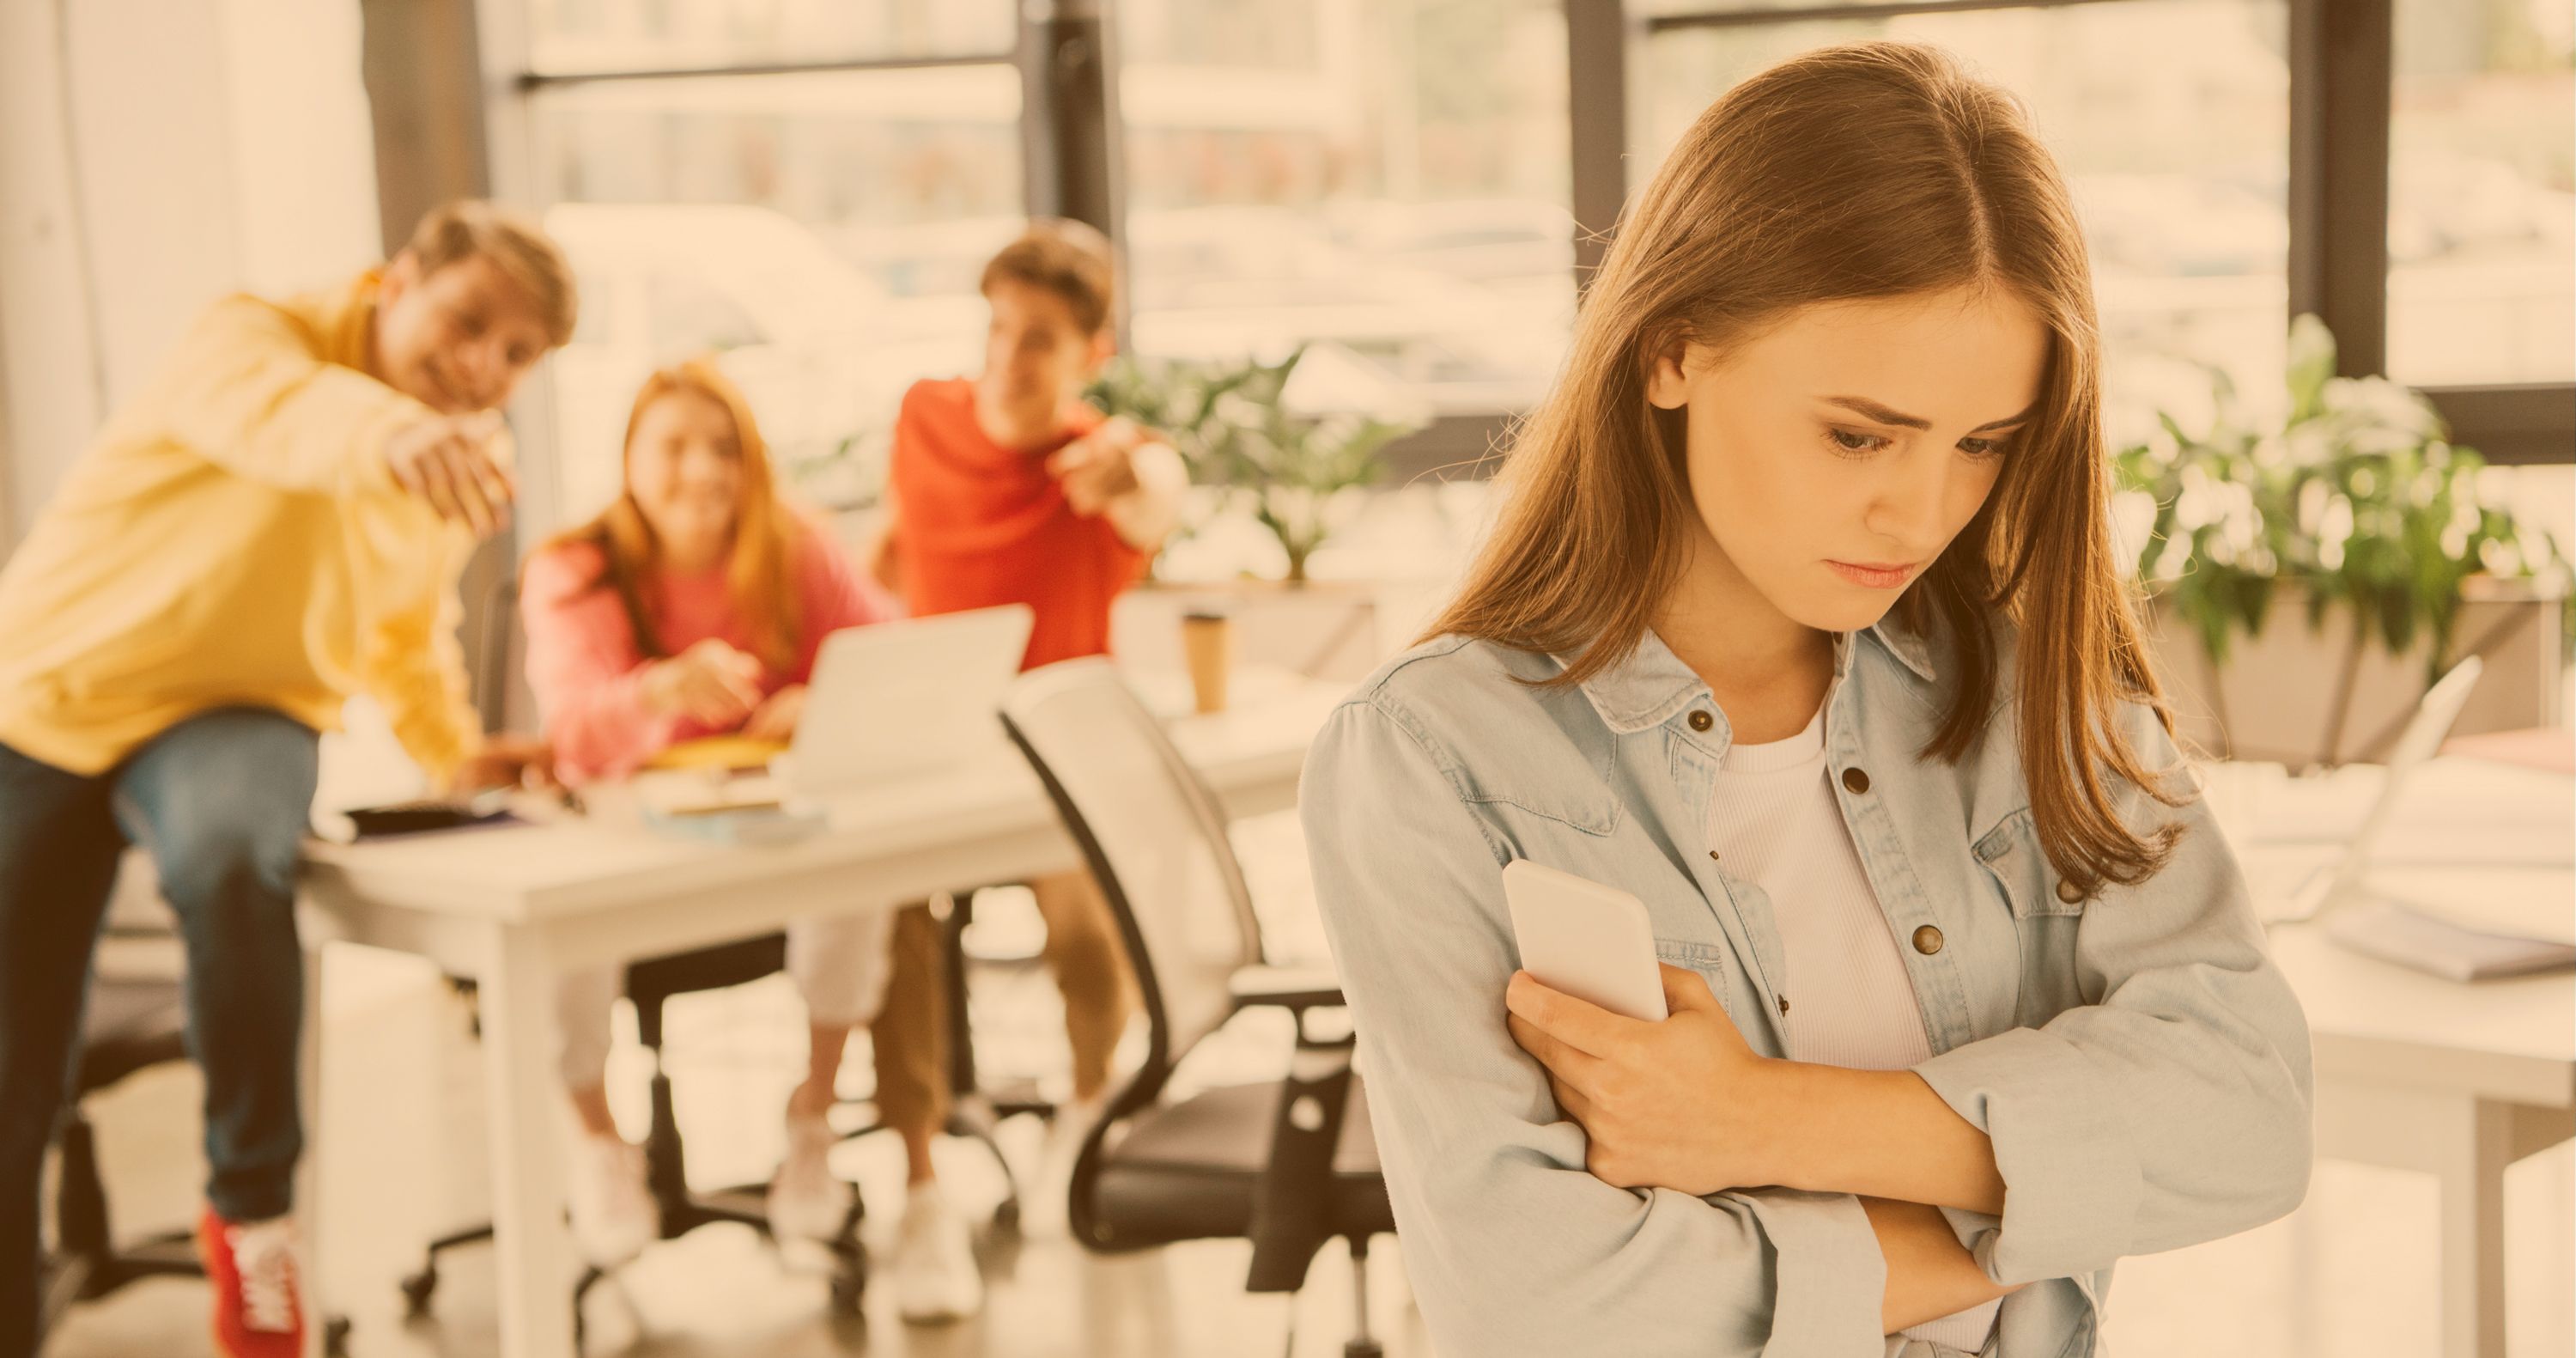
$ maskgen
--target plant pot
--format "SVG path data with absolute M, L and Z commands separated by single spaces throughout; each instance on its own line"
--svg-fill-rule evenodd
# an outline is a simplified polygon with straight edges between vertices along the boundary
M 2396 656 L 2374 645 L 2354 655 L 2352 612 L 2331 607 L 2318 628 L 2309 627 L 2307 586 L 2284 579 L 2259 632 L 2232 636 L 2227 660 L 2214 666 L 2194 631 L 2161 595 L 2148 609 L 2150 644 L 2185 744 L 2209 755 L 2278 762 L 2297 767 L 2383 759 L 2423 694 L 2432 657 L 2426 640 Z M 2488 669 L 2454 729 L 2459 734 L 2557 724 L 2565 718 L 2567 678 L 2561 633 L 2562 601 L 2540 581 L 2476 578 L 2468 580 L 2444 667 L 2474 652 L 2485 657 Z
M 1232 618 L 1236 659 L 1242 667 L 1284 670 L 1319 678 L 1355 682 L 1412 639 L 1410 630 L 1427 608 L 1418 588 L 1399 582 L 1316 580 L 1298 583 L 1276 580 L 1242 579 L 1217 582 L 1155 582 L 1124 592 L 1112 612 L 1112 647 L 1122 663 L 1143 672 L 1184 670 L 1187 661 L 1181 645 L 1183 620 L 1188 613 L 1213 607 Z

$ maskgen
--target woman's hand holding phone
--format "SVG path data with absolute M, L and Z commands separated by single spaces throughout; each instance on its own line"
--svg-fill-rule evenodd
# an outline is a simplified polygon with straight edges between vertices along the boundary
M 1656 1023 L 1626 1018 L 1548 987 L 1526 972 L 1516 972 L 1507 988 L 1508 1027 L 1515 1041 L 1546 1067 L 1556 1101 L 1587 1133 L 1586 1169 L 1619 1188 L 1664 1187 L 1695 1195 L 1782 1182 L 1777 1166 L 1783 1122 L 1772 1110 L 1767 1077 L 1778 1064 L 1753 1052 L 1701 975 L 1665 964 L 1660 971 L 1669 1017 Z

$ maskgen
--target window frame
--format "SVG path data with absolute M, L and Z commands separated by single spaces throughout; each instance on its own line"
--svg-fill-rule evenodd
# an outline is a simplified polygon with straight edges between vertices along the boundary
M 1125 191 L 1114 22 L 1107 0 L 1030 0 L 1021 6 L 1012 50 L 950 56 L 548 73 L 533 70 L 525 0 L 365 0 L 370 29 L 398 25 L 389 10 L 445 10 L 453 17 L 433 31 L 456 54 L 452 65 L 481 74 L 479 102 L 455 78 L 393 91 L 370 76 L 380 123 L 448 124 L 479 156 L 458 157 L 451 146 L 409 153 L 379 136 L 380 189 L 392 248 L 424 203 L 465 192 L 532 202 L 531 94 L 573 83 L 1012 64 L 1021 74 L 1024 196 L 1030 214 L 1074 217 L 1100 228 L 1124 255 Z M 2393 114 L 2395 0 L 2288 0 L 2290 83 L 2288 313 L 2316 312 L 2337 334 L 2339 371 L 2350 377 L 2384 372 L 2388 315 L 2388 152 Z M 1566 0 L 1571 202 L 1577 287 L 1596 269 L 1631 188 L 1627 137 L 1637 96 L 1628 79 L 1633 46 L 1659 33 L 1689 28 L 2136 2 L 2132 0 L 1882 0 L 1753 7 L 1712 0 L 1702 9 L 1651 15 L 1632 13 L 1625 0 Z M 2576 382 L 2420 387 L 2450 423 L 2455 438 L 2500 465 L 2576 463 Z M 1482 467 L 1519 412 L 1497 411 L 1483 417 L 1451 416 L 1387 449 L 1393 479 Z M 539 466 L 550 467 L 543 418 L 523 420 Z M 541 381 L 526 400 L 540 415 L 549 396 Z M 1123 292 L 1115 320 L 1124 341 L 1130 326 Z M 530 504 L 542 522 L 551 503 Z
M 1029 214 L 1076 217 L 1101 229 L 1124 256 L 1125 194 L 1113 0 L 1020 0 L 1012 50 L 955 56 L 548 73 L 535 71 L 526 0 L 364 0 L 364 76 L 376 123 L 378 198 L 388 253 L 398 248 L 427 206 L 460 195 L 535 202 L 533 95 L 550 86 L 587 82 L 906 69 L 942 65 L 1011 64 L 1021 74 L 1024 199 Z M 2386 352 L 2390 128 L 2393 120 L 2395 0 L 2289 0 L 2289 315 L 2312 310 L 2334 329 L 2345 376 L 2382 372 Z M 2129 0 L 1895 0 L 1757 9 L 1711 0 L 1700 11 L 1633 15 L 1624 0 L 1565 0 L 1575 285 L 1596 271 L 1629 192 L 1628 134 L 1638 94 L 1628 79 L 1632 49 L 1655 33 L 1684 27 L 2133 2 Z M 2457 438 L 2497 465 L 2576 464 L 2576 382 L 2421 387 Z M 1489 473 L 1519 411 L 1448 417 L 1384 450 L 1390 483 Z M 560 510 L 551 373 L 541 368 L 514 404 L 524 466 L 520 523 L 553 524 Z M 506 584 L 517 547 L 515 528 L 480 554 L 465 583 L 468 653 L 487 649 L 483 620 Z M 532 711 L 522 683 L 480 696 L 489 721 L 505 724 Z M 1123 342 L 1130 326 L 1123 291 L 1115 319 Z
M 1083 15 L 1098 29 L 1099 0 L 1027 0 L 1019 5 L 1015 45 L 1007 51 L 922 57 L 544 72 L 536 68 L 526 0 L 362 0 L 362 72 L 376 128 L 377 195 L 385 251 L 398 251 L 425 210 L 455 197 L 484 197 L 525 206 L 538 204 L 535 98 L 549 88 L 608 81 L 678 82 L 704 78 L 1007 65 L 1021 73 L 1024 199 L 1031 214 L 1069 214 L 1085 202 L 1057 175 L 1064 126 L 1081 120 L 1067 113 L 1066 44 L 1079 39 Z M 523 727 L 533 719 L 534 705 L 522 675 L 486 682 L 492 654 L 506 654 L 506 644 L 491 635 L 493 621 L 511 616 L 508 595 L 527 526 L 560 523 L 563 500 L 552 365 L 541 365 L 520 388 L 509 412 L 521 467 L 519 503 L 510 528 L 477 550 L 459 586 L 466 615 L 461 636 L 487 729 Z M 1106 166 L 1091 171 L 1094 185 L 1109 183 Z
M 449 117 L 471 117 L 479 134 L 480 162 L 465 173 L 430 174 L 420 157 L 389 156 L 379 138 L 379 194 L 390 209 L 399 194 L 409 209 L 398 232 L 388 212 L 388 249 L 396 245 L 421 206 L 449 197 L 473 193 L 525 206 L 539 203 L 536 169 L 540 135 L 533 107 L 550 90 L 605 83 L 676 84 L 704 79 L 868 73 L 968 67 L 1010 67 L 1020 75 L 1024 210 L 1031 215 L 1077 216 L 1115 235 L 1115 164 L 1094 150 L 1105 118 L 1114 118 L 1114 83 L 1105 94 L 1097 85 L 1104 55 L 1099 0 L 1015 3 L 1015 41 L 1006 49 L 935 55 L 544 71 L 535 64 L 527 0 L 365 0 L 370 28 L 379 25 L 378 11 L 443 8 L 459 21 L 444 30 L 456 60 L 480 73 L 479 97 L 458 98 L 457 81 L 424 91 L 371 88 L 380 127 L 387 121 L 388 95 L 396 99 L 396 120 L 456 104 Z M 522 520 L 548 525 L 559 520 L 561 498 L 550 373 L 541 368 L 513 405 L 523 465 L 536 474 L 522 477 Z M 422 36 L 416 15 L 387 13 L 382 25 L 415 42 Z M 423 197 L 418 183 L 435 179 L 441 190 Z
M 2290 68 L 2288 315 L 2316 313 L 2335 333 L 2342 376 L 2384 373 L 2388 323 L 2389 152 L 2393 117 L 2395 0 L 2287 0 Z M 2125 3 L 2136 0 L 1913 0 L 1750 7 L 1714 1 L 1701 10 L 1651 15 L 1630 15 L 1623 0 L 1567 0 L 1578 286 L 1598 267 L 1608 233 L 1616 226 L 1628 189 L 1627 134 L 1635 99 L 1627 74 L 1632 47 L 1662 33 L 1701 27 L 1748 27 L 1807 21 Z M 2576 463 L 2576 381 L 2419 387 L 2450 424 L 2453 438 L 2499 466 Z

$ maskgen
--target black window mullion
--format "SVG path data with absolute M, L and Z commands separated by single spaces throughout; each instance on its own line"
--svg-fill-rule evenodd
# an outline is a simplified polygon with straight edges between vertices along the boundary
M 2393 89 L 2393 0 L 2290 0 L 2291 117 L 2289 311 L 2319 315 L 2337 337 L 2338 371 L 2347 377 L 2383 373 L 2386 356 L 2390 129 Z
M 1055 0 L 1024 5 L 1017 63 L 1023 80 L 1023 132 L 1028 214 L 1033 217 L 1061 217 L 1086 222 L 1105 233 L 1123 263 L 1126 250 L 1121 117 L 1113 31 L 1100 0 Z M 1113 322 L 1122 350 L 1130 344 L 1130 287 L 1117 289 Z
M 2576 460 L 2576 384 L 2536 383 L 2423 388 L 2422 392 L 2441 414 L 2454 442 L 2478 451 L 2489 463 L 2504 465 L 2565 464 Z
M 1021 122 L 1024 210 L 1031 218 L 1061 215 L 1064 192 L 1057 154 L 1059 112 L 1055 107 L 1057 86 L 1052 77 L 1054 55 L 1052 22 L 1023 8 L 1013 61 L 1022 83 Z
M 952 56 L 882 58 L 647 68 L 554 71 L 526 70 L 515 78 L 520 88 L 527 91 L 580 84 L 637 81 L 669 81 L 716 78 L 866 73 L 1006 64 L 1014 60 L 1011 52 Z
M 1623 207 L 1627 190 L 1627 50 L 1630 34 L 1622 0 L 1564 0 L 1567 35 L 1571 206 L 1575 224 L 1574 269 L 1579 293 L 1600 265 Z

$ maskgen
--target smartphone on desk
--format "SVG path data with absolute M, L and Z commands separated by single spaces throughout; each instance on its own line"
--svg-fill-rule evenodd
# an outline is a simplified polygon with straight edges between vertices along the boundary
M 1501 872 L 1523 970 L 1553 989 L 1632 1019 L 1660 1021 L 1668 1016 L 1648 911 L 1634 894 L 1527 860 L 1514 860 Z
M 510 790 L 503 787 L 453 798 L 426 798 L 350 809 L 342 813 L 348 822 L 348 838 L 367 839 L 496 823 L 510 818 Z

